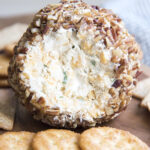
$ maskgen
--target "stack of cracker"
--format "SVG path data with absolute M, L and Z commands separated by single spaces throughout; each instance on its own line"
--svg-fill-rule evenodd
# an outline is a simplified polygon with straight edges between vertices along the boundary
M 9 87 L 8 81 L 7 80 L 8 76 L 8 72 L 7 72 L 9 64 L 10 59 L 13 55 L 13 49 L 27 28 L 27 26 L 26 24 L 22 24 L 18 23 L 0 30 L 0 65 L 0 88 L 5 88 Z M 16 100 L 11 90 L 7 89 L 1 89 L 0 94 L 0 128 L 7 130 L 12 130 L 13 128 L 15 115 L 16 105 Z
M 141 140 L 130 133 L 129 132 L 113 128 L 105 127 L 99 127 L 97 128 L 92 128 L 87 130 L 80 134 L 72 131 L 67 130 L 51 129 L 44 131 L 39 132 L 35 134 L 36 133 L 26 132 L 25 131 L 19 132 L 8 132 L 1 135 L 0 136 L 0 150 L 92 150 L 90 149 L 97 150 L 149 150 L 149 147 L 143 142 Z
M 1 38 L 0 43 L 0 88 L 4 88 L 9 87 L 8 80 L 7 82 L 8 73 L 7 71 L 9 63 L 10 58 L 13 56 L 13 49 L 14 47 L 17 43 L 23 34 L 26 30 L 27 29 L 27 25 L 26 24 L 22 24 L 19 23 L 12 25 L 1 30 L 0 31 L 0 40 Z
M 9 58 L 5 55 L 4 50 L 2 53 L 1 51 L 0 58 L 0 87 L 3 87 L 1 88 L 5 87 L 9 87 L 9 85 L 7 79 L 8 75 L 7 70 L 9 63 Z
M 4 129 L 5 130 L 12 130 L 13 128 L 15 115 L 16 107 L 16 99 L 13 92 L 11 90 L 7 89 L 3 90 L 5 89 L 1 90 L 0 91 L 0 128 Z

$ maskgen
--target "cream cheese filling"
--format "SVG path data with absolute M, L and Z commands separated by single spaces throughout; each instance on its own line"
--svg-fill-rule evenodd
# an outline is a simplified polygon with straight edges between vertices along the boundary
M 110 97 L 108 92 L 112 85 L 115 77 L 113 70 L 114 69 L 113 65 L 110 61 L 112 53 L 111 49 L 106 51 L 104 44 L 103 46 L 103 41 L 93 42 L 93 32 L 89 30 L 88 32 L 87 30 L 80 32 L 89 37 L 84 41 L 80 33 L 76 33 L 71 29 L 65 29 L 61 28 L 56 32 L 51 31 L 46 35 L 44 35 L 43 41 L 33 45 L 26 43 L 26 46 L 29 50 L 25 60 L 24 66 L 24 70 L 22 73 L 21 78 L 24 79 L 26 86 L 30 87 L 30 91 L 32 91 L 36 93 L 37 98 L 44 97 L 46 101 L 46 106 L 55 107 L 59 107 L 61 112 L 69 112 L 73 114 L 79 113 L 84 114 L 84 118 L 89 120 L 93 118 L 100 117 L 105 113 L 104 109 L 107 104 Z M 100 52 L 103 52 L 108 61 L 107 65 L 101 63 Z M 92 53 L 88 52 L 81 46 L 87 44 L 92 43 L 91 49 Z

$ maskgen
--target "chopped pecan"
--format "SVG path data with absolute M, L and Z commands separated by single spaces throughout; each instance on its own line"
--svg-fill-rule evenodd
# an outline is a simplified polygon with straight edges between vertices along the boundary
M 47 22 L 47 14 L 42 14 L 41 19 L 41 20 L 43 24 L 46 20 Z
M 112 86 L 116 88 L 120 87 L 122 83 L 122 80 L 116 80 L 113 84 Z
M 42 32 L 42 34 L 46 34 L 49 28 L 47 25 L 44 25 Z
M 40 97 L 37 102 L 40 104 L 44 104 L 45 102 L 45 101 L 44 97 Z
M 100 62 L 103 64 L 107 64 L 108 62 L 107 57 L 106 57 L 104 52 L 101 52 L 99 58 L 100 58 Z
M 92 5 L 91 7 L 97 10 L 101 9 L 98 7 L 100 6 L 95 5 Z
M 98 24 L 99 22 L 98 18 L 94 18 L 96 19 L 93 19 L 94 24 Z
M 128 50 L 128 52 L 129 54 L 134 52 L 134 48 L 133 47 L 129 47 Z
M 119 61 L 120 65 L 124 66 L 127 65 L 127 60 L 126 59 L 122 59 Z
M 120 93 L 119 91 L 119 97 L 122 101 L 123 100 L 127 97 L 126 96 L 125 92 L 121 91 Z
M 66 24 L 62 26 L 66 29 L 72 28 L 75 28 L 75 25 L 73 24 Z
M 27 99 L 29 102 L 31 100 L 34 94 L 32 93 L 31 92 Z
M 121 66 L 119 68 L 118 66 L 117 74 L 123 74 L 121 73 L 125 72 L 126 68 L 127 67 Z
M 104 43 L 106 47 L 110 47 L 112 45 L 112 41 L 109 41 L 111 40 L 107 37 L 105 37 L 104 42 Z
M 117 22 L 121 22 L 122 20 L 122 19 L 118 17 L 117 19 L 116 17 Z
M 118 57 L 114 56 L 111 58 L 111 62 L 116 63 L 120 62 L 119 61 Z
M 124 79 L 123 81 L 123 85 L 126 87 L 130 86 L 130 85 L 133 83 L 129 80 Z
M 115 42 L 117 39 L 117 34 L 115 29 L 113 28 L 109 29 L 111 30 L 112 36 Z
M 77 3 L 79 1 L 77 0 L 74 0 L 70 1 L 70 3 Z
M 59 109 L 49 109 L 51 110 L 47 110 L 46 113 L 53 116 L 54 114 L 54 116 L 59 115 L 60 111 Z
M 137 86 L 135 85 L 137 85 L 137 81 L 133 81 L 133 85 Z
M 29 48 L 23 47 L 19 49 L 19 52 L 25 54 L 27 53 L 28 49 Z
M 137 71 L 135 75 L 135 79 L 136 78 L 142 74 L 142 71 Z
M 25 57 L 25 55 L 21 54 L 20 54 L 16 56 L 16 61 L 19 61 L 24 59 Z
M 110 88 L 109 93 L 112 97 L 115 97 L 116 95 L 115 89 L 114 88 Z

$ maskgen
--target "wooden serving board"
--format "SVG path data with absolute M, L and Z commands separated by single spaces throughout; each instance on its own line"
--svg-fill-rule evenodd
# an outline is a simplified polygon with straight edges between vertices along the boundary
M 114 127 L 120 129 L 126 130 L 130 132 L 138 137 L 150 146 L 150 113 L 147 109 L 140 107 L 140 100 L 134 99 L 130 102 L 130 103 L 126 110 L 120 114 L 117 118 L 109 122 L 102 125 L 103 126 L 107 126 Z M 47 125 L 33 119 L 29 112 L 26 111 L 26 110 L 23 106 L 18 103 L 17 104 L 17 108 L 16 113 L 14 126 L 13 131 L 22 131 L 22 130 L 35 132 L 47 129 L 52 127 Z M 25 16 L 10 18 L 4 19 L 0 19 L 0 29 L 13 23 L 20 22 L 26 23 L 30 22 L 31 18 L 32 18 L 31 15 L 29 16 Z M 7 97 L 12 99 L 12 94 L 8 94 L 7 95 L 8 91 L 12 93 L 14 92 L 10 89 L 0 89 L 0 98 L 3 99 L 3 97 Z M 140 80 L 150 76 L 150 68 L 142 65 L 143 73 L 140 77 Z M 77 129 L 74 131 L 81 132 L 85 129 Z M 5 132 L 7 131 L 1 130 L 0 129 L 0 134 Z

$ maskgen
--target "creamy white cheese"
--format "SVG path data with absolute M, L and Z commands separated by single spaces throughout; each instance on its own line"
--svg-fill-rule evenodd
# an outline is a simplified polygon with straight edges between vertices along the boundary
M 111 58 L 111 50 L 106 50 L 104 45 L 102 41 L 93 42 L 93 32 L 90 30 L 85 30 L 82 26 L 82 30 L 78 32 L 78 36 L 72 29 L 65 30 L 67 29 L 60 28 L 57 32 L 50 31 L 46 36 L 45 34 L 42 43 L 38 42 L 35 46 L 27 44 L 26 45 L 29 50 L 24 65 L 25 70 L 23 72 L 21 78 L 27 78 L 26 83 L 30 88 L 30 92 L 31 91 L 35 92 L 38 98 L 44 97 L 46 101 L 46 106 L 55 107 L 59 107 L 61 112 L 67 111 L 67 112 L 84 114 L 84 118 L 89 120 L 93 118 L 100 117 L 104 114 L 104 108 L 107 103 L 110 96 L 108 93 L 109 88 L 112 86 L 115 76 L 113 72 L 113 65 L 110 61 L 107 65 L 101 63 L 100 52 L 104 52 L 105 57 L 109 61 Z M 92 44 L 91 51 L 83 47 L 90 43 Z M 86 37 L 82 38 L 81 37 L 84 32 L 84 35 L 88 35 L 88 40 Z

